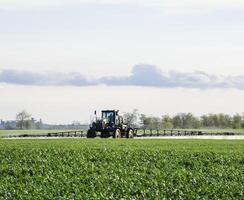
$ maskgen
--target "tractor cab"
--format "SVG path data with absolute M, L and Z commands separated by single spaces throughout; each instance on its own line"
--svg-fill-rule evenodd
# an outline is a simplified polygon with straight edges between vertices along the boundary
M 106 110 L 102 111 L 101 119 L 104 121 L 108 121 L 106 122 L 110 124 L 115 123 L 115 119 L 116 113 L 114 110 Z

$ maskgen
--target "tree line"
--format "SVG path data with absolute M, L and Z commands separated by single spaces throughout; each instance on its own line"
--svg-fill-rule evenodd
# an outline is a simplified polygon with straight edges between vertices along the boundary
M 191 113 L 179 113 L 173 116 L 167 115 L 162 115 L 161 117 L 149 116 L 143 114 L 139 114 L 137 109 L 134 109 L 132 112 L 124 114 L 124 117 L 128 123 L 134 126 L 138 127 L 138 123 L 141 128 L 150 129 L 189 129 L 212 128 L 216 128 L 225 129 L 229 128 L 234 129 L 240 129 L 244 128 L 244 114 L 240 114 L 230 115 L 221 113 L 219 114 L 206 114 L 199 117 Z
M 225 129 L 227 128 L 240 129 L 244 128 L 244 114 L 240 114 L 230 115 L 221 113 L 219 114 L 206 114 L 199 117 L 191 113 L 179 113 L 173 116 L 167 115 L 163 115 L 160 117 L 150 116 L 143 114 L 138 114 L 138 110 L 134 109 L 131 113 L 125 113 L 123 117 L 126 121 L 128 123 L 138 127 L 138 123 L 141 128 L 150 129 L 189 129 L 212 128 L 216 128 Z M 16 114 L 16 129 L 26 129 L 35 128 L 39 129 L 43 126 L 41 121 L 35 122 L 31 115 L 26 111 L 24 110 Z
M 238 114 L 233 115 L 223 114 L 222 113 L 218 114 L 206 114 L 199 117 L 196 116 L 191 113 L 180 113 L 173 116 L 168 115 L 164 115 L 161 117 L 147 116 L 143 114 L 140 114 L 139 117 L 141 123 L 144 128 L 151 129 L 189 129 L 210 128 L 228 128 L 239 129 L 244 128 L 244 115 Z

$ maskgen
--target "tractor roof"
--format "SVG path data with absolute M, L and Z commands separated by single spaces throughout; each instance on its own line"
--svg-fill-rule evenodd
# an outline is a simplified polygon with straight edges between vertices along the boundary
M 102 112 L 116 112 L 116 110 L 102 110 Z

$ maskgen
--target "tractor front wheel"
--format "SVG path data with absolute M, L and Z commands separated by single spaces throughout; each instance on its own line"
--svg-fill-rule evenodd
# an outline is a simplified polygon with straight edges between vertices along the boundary
M 127 138 L 134 138 L 134 132 L 131 128 L 127 133 Z
M 112 137 L 117 138 L 121 138 L 121 133 L 120 129 L 116 129 L 114 133 L 114 136 Z

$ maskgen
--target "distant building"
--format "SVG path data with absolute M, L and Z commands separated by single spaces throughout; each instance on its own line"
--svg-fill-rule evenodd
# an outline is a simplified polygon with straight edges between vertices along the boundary
M 40 120 L 35 122 L 35 128 L 38 129 L 44 129 L 43 122 L 42 124 L 42 119 L 40 119 Z
M 1 125 L 3 128 L 4 129 L 16 129 L 17 128 L 17 124 L 16 120 L 8 120 L 6 121 L 1 121 Z
M 78 129 L 88 129 L 89 125 L 85 124 L 76 123 L 68 124 L 47 124 L 43 123 L 42 119 L 38 120 L 36 120 L 33 118 L 31 118 L 28 122 L 28 129 L 58 129 L 62 130 Z M 0 120 L 0 129 L 19 129 L 19 127 L 17 125 L 17 121 L 15 120 L 8 120 L 6 121 Z
M 4 121 L 2 120 L 0 120 L 0 129 L 4 129 Z

